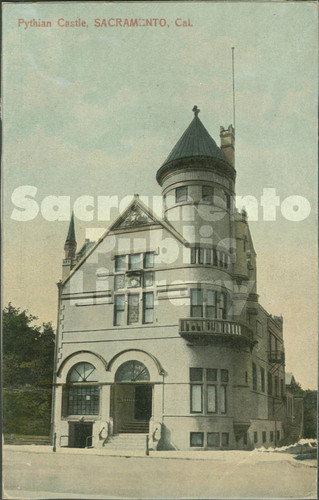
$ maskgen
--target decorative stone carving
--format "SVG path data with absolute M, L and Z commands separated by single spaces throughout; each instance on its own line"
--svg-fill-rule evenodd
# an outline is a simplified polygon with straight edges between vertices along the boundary
M 119 223 L 118 228 L 125 227 L 139 226 L 150 225 L 156 223 L 156 221 L 154 220 L 145 213 L 139 206 L 135 205 L 131 209 L 128 213 L 123 221 Z

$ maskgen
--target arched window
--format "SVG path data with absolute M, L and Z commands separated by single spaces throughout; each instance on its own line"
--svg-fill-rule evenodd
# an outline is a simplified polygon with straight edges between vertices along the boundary
M 77 364 L 72 368 L 68 374 L 68 382 L 96 382 L 97 380 L 97 375 L 96 368 L 91 364 L 86 362 L 82 362 Z
M 99 387 L 95 383 L 98 381 L 96 368 L 91 364 L 86 362 L 82 362 L 73 366 L 69 372 L 67 378 L 68 387 L 66 391 L 67 415 L 97 415 L 99 412 Z
M 144 364 L 136 360 L 132 360 L 124 363 L 119 367 L 116 373 L 115 378 L 115 382 L 129 382 L 146 381 L 150 381 L 150 376 L 148 370 Z

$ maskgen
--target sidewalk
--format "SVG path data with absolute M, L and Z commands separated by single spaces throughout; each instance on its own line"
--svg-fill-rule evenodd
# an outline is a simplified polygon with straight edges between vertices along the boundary
M 79 448 L 60 448 L 54 453 L 51 446 L 37 445 L 3 445 L 3 452 L 9 450 L 12 452 L 24 452 L 40 454 L 63 455 L 74 455 L 122 457 L 126 457 L 160 459 L 189 460 L 210 460 L 220 462 L 234 462 L 234 461 L 251 463 L 262 462 L 279 462 L 286 461 L 291 462 L 297 466 L 300 465 L 313 467 L 317 466 L 317 460 L 309 460 L 297 461 L 292 454 L 284 453 L 280 453 L 272 451 L 266 452 L 255 449 L 251 451 L 233 450 L 219 451 L 221 450 L 211 451 L 158 451 L 150 450 L 149 457 L 142 451 L 107 450 L 107 447 L 98 449 L 92 448 L 87 449 Z

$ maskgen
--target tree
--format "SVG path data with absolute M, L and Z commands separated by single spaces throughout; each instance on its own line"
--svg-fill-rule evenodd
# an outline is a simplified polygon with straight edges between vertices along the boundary
M 9 304 L 3 311 L 3 432 L 22 434 L 48 434 L 50 429 L 50 416 L 55 338 L 51 323 L 43 323 L 41 327 L 34 324 L 36 317 Z

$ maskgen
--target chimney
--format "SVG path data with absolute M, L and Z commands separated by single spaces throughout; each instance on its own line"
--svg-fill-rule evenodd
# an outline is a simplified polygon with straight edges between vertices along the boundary
M 232 125 L 229 125 L 228 129 L 226 130 L 221 125 L 220 129 L 221 149 L 224 155 L 230 164 L 234 167 L 235 165 L 235 130 Z

